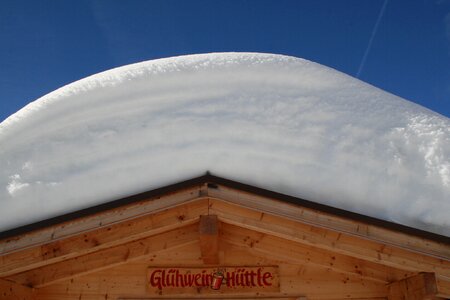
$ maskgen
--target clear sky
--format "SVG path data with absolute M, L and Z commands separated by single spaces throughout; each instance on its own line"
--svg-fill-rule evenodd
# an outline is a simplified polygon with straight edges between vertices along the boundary
M 140 0 L 0 0 L 0 121 L 30 102 L 68 83 L 111 68 L 145 60 L 187 54 L 229 51 L 266 52 L 290 55 L 305 58 L 336 69 L 397 95 L 450 117 L 450 0 L 223 0 L 166 0 L 162 1 Z

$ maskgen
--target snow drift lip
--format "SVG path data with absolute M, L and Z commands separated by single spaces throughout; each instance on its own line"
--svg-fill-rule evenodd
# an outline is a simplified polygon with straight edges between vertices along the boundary
M 89 216 L 109 210 L 117 208 L 144 200 L 154 198 L 169 193 L 196 186 L 200 186 L 206 184 L 209 188 L 216 189 L 222 186 L 233 188 L 258 195 L 272 198 L 294 204 L 326 213 L 380 227 L 445 244 L 450 245 L 450 237 L 410 227 L 404 225 L 383 220 L 314 202 L 300 198 L 287 195 L 213 175 L 208 172 L 204 175 L 148 191 L 87 208 L 19 227 L 1 232 L 0 233 L 0 239 L 5 239 L 55 225 L 65 222 Z

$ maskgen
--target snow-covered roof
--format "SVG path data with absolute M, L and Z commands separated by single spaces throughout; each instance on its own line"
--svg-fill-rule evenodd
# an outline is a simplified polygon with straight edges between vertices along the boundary
M 303 59 L 278 55 L 247 53 L 219 53 L 184 56 L 143 62 L 114 69 L 88 77 L 59 89 L 33 102 L 0 124 L 0 230 L 5 230 L 202 175 L 208 170 L 215 175 L 297 197 L 445 235 L 450 235 L 450 119 L 334 70 Z

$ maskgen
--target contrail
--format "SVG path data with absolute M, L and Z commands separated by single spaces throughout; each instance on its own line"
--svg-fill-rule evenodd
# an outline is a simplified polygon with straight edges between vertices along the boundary
M 386 6 L 387 6 L 388 0 L 385 0 L 379 14 L 374 27 L 368 44 L 363 57 L 360 64 L 357 72 L 356 77 L 359 78 L 363 68 L 364 68 L 368 55 L 372 46 L 373 41 L 379 26 L 381 20 L 384 14 Z

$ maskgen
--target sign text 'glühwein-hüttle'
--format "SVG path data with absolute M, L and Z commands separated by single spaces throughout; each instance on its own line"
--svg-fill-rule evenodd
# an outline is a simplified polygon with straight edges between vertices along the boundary
M 150 290 L 158 294 L 195 293 L 214 293 L 221 292 L 225 293 L 240 292 L 253 292 L 266 291 L 268 292 L 279 291 L 278 268 L 273 266 L 258 266 L 254 267 L 227 267 L 205 268 L 178 268 L 174 267 L 164 268 L 149 268 L 148 277 L 148 285 Z

